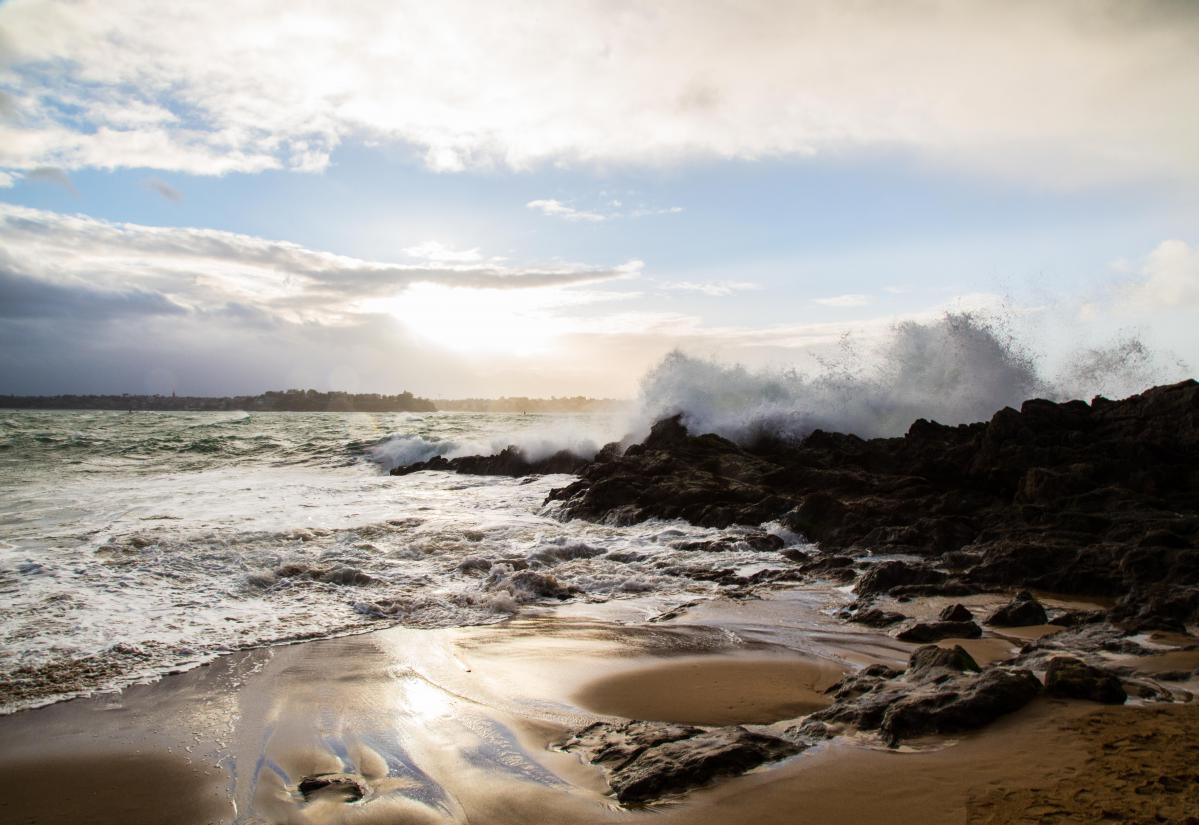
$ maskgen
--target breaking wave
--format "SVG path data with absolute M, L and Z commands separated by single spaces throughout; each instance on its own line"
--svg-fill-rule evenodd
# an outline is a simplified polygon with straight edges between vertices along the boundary
M 817 375 L 807 375 L 794 371 L 758 371 L 673 352 L 644 377 L 634 434 L 644 434 L 655 420 L 680 413 L 691 432 L 714 432 L 744 444 L 766 437 L 798 439 L 817 429 L 851 433 L 867 438 L 902 435 L 918 417 L 952 425 L 987 420 L 998 410 L 1036 396 L 1059 400 L 1103 394 L 1128 395 L 1159 381 L 1184 377 L 1186 365 L 1165 366 L 1136 337 L 1126 337 L 1107 347 L 1079 351 L 1053 380 L 1047 379 L 1032 352 L 1012 335 L 1001 320 L 972 313 L 951 313 L 930 324 L 911 321 L 898 324 L 885 342 L 871 352 L 859 353 L 847 338 L 841 358 L 824 360 Z

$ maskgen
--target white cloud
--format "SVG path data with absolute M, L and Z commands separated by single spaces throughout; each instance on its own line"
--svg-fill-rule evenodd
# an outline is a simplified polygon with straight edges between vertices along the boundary
M 1120 297 L 1129 304 L 1146 309 L 1166 309 L 1183 310 L 1192 308 L 1199 312 L 1199 246 L 1192 247 L 1182 240 L 1167 240 L 1158 245 L 1147 257 L 1139 273 L 1139 278 L 1123 288 Z
M 281 168 L 320 170 L 340 143 L 348 139 L 411 145 L 432 169 L 451 171 L 498 165 L 521 169 L 540 163 L 659 163 L 691 158 L 752 159 L 876 149 L 910 151 L 927 161 L 1019 176 L 1048 186 L 1125 179 L 1192 180 L 1199 174 L 1199 125 L 1188 106 L 1199 69 L 1199 9 L 1193 4 L 1074 0 L 1054 3 L 824 2 L 708 4 L 679 0 L 627 7 L 598 2 L 487 4 L 457 0 L 436 3 L 363 0 L 350 7 L 333 0 L 245 0 L 233 18 L 224 4 L 122 0 L 13 0 L 0 6 L 2 33 L 0 168 L 140 167 L 208 174 Z
M 726 281 L 704 282 L 680 281 L 662 283 L 662 288 L 666 290 L 693 291 L 716 297 L 729 295 L 735 292 L 761 289 L 760 285 L 755 283 L 742 281 Z
M 483 259 L 475 251 L 457 252 L 426 243 L 412 249 L 441 256 L 417 265 L 370 261 L 314 250 L 292 243 L 208 229 L 154 227 L 104 221 L 82 215 L 68 215 L 0 203 L 0 273 L 13 278 L 22 295 L 37 286 L 37 302 L 31 312 L 58 298 L 70 301 L 80 289 L 100 298 L 135 294 L 154 307 L 167 306 L 194 312 L 226 312 L 231 307 L 290 322 L 347 323 L 372 310 L 372 301 L 394 297 L 417 283 L 469 289 L 518 290 L 573 286 L 637 277 L 644 265 L 636 259 L 609 269 L 569 264 L 517 267 Z
M 576 209 L 555 199 L 538 199 L 527 202 L 526 207 L 548 216 L 557 217 L 573 222 L 601 222 L 605 220 L 606 216 L 597 212 Z
M 682 207 L 676 206 L 662 208 L 640 208 L 632 210 L 628 213 L 628 217 L 635 218 L 650 216 L 672 214 L 678 214 L 684 211 Z
M 841 308 L 858 307 L 864 306 L 872 302 L 870 297 L 862 294 L 842 294 L 842 295 L 813 299 L 813 303 L 824 306 Z
M 0 188 L 11 188 L 21 176 L 19 173 L 7 173 L 0 170 Z
M 448 247 L 436 241 L 429 240 L 415 246 L 403 248 L 403 252 L 409 256 L 429 261 L 451 263 L 473 263 L 483 260 L 483 255 L 475 248 L 464 250 L 456 250 Z

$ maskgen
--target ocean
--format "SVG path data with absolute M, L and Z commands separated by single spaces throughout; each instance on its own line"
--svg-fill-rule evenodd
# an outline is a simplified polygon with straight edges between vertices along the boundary
M 438 455 L 490 454 L 514 442 L 534 456 L 566 446 L 584 455 L 623 435 L 628 422 L 616 415 L 525 415 L 457 413 L 202 413 L 55 411 L 0 411 L 0 683 L 5 683 L 0 710 L 9 712 L 96 690 L 111 689 L 201 664 L 227 651 L 358 632 L 389 625 L 440 627 L 498 622 L 542 605 L 650 595 L 684 599 L 714 596 L 720 586 L 704 579 L 705 571 L 733 568 L 748 573 L 784 565 L 778 551 L 757 551 L 742 543 L 725 553 L 695 553 L 680 547 L 690 541 L 745 534 L 741 527 L 719 532 L 673 521 L 623 526 L 558 521 L 546 493 L 573 480 L 565 475 L 513 479 L 426 472 L 393 478 L 389 468 Z M 799 538 L 774 527 L 792 545 Z

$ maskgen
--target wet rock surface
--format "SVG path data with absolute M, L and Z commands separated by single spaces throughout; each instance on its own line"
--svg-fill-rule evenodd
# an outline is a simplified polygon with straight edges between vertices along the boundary
M 306 801 L 310 801 L 319 795 L 339 798 L 343 801 L 350 802 L 361 800 L 366 794 L 367 790 L 364 780 L 360 777 L 351 774 L 335 773 L 333 774 L 321 774 L 305 777 L 299 784 L 297 789 Z
M 509 476 L 516 477 L 538 474 L 576 474 L 591 462 L 564 449 L 542 459 L 531 459 L 519 448 L 511 446 L 493 456 L 468 456 L 450 459 L 440 456 L 425 461 L 394 468 L 389 473 L 394 476 L 401 476 L 420 471 L 450 471 L 473 475 Z
M 665 723 L 635 721 L 624 723 L 595 723 L 575 733 L 559 745 L 562 750 L 579 754 L 587 761 L 603 768 L 615 797 L 624 805 L 644 805 L 660 799 L 679 795 L 704 785 L 717 778 L 739 775 L 764 763 L 787 757 L 803 750 L 803 744 L 754 732 L 738 726 L 710 729 Z
M 1044 608 L 1030 592 L 1020 591 L 1014 597 L 1012 601 L 993 612 L 986 620 L 986 624 L 999 627 L 1018 627 L 1042 625 L 1048 623 L 1048 617 Z
M 1066 698 L 1084 699 L 1107 704 L 1123 704 L 1127 698 L 1127 694 L 1116 676 L 1107 670 L 1087 664 L 1076 658 L 1063 656 L 1054 658 L 1049 663 L 1046 678 L 1046 690 L 1051 695 Z
M 578 481 L 549 493 L 563 517 L 625 524 L 651 518 L 680 518 L 701 526 L 756 525 L 775 519 L 819 545 L 827 556 L 905 554 L 925 561 L 891 560 L 870 566 L 857 582 L 857 594 L 913 597 L 1027 588 L 1072 595 L 1118 597 L 1110 617 L 1131 630 L 1178 630 L 1199 617 L 1199 383 L 1184 381 L 1120 400 L 1058 403 L 1038 399 L 998 411 L 990 421 L 954 427 L 918 419 L 904 437 L 873 439 L 816 431 L 797 444 L 768 439 L 744 447 L 712 434 L 690 435 L 679 416 L 658 422 L 645 440 L 623 451 L 611 449 L 580 470 Z M 1040 618 L 1029 605 L 1010 618 L 1023 623 Z
M 828 690 L 835 700 L 832 705 L 811 715 L 793 731 L 796 736 L 827 737 L 850 730 L 875 731 L 890 745 L 895 746 L 905 739 L 934 734 L 956 733 L 983 727 L 998 718 L 1021 708 L 1041 692 L 1042 685 L 1029 669 L 997 665 L 983 670 L 960 645 L 950 649 L 930 645 L 913 652 L 907 671 L 901 673 L 881 666 L 873 666 L 846 677 Z
M 917 623 L 903 629 L 896 634 L 896 638 L 902 641 L 919 643 L 934 642 L 949 638 L 979 638 L 982 634 L 981 628 L 972 621 L 938 621 Z

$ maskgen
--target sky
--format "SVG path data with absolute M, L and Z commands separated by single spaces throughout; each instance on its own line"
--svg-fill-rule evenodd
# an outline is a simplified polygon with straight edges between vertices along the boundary
M 289 387 L 465 396 L 634 395 L 641 376 L 671 350 L 768 369 L 813 369 L 847 341 L 882 341 L 897 324 L 965 310 L 1002 316 L 1051 365 L 1083 348 L 1134 335 L 1185 373 L 1199 360 L 1199 3 L 1087 0 L 1048 2 L 702 2 L 442 2 L 250 0 L 233 4 L 124 0 L 6 0 L 0 3 L 0 393 L 251 393 Z

